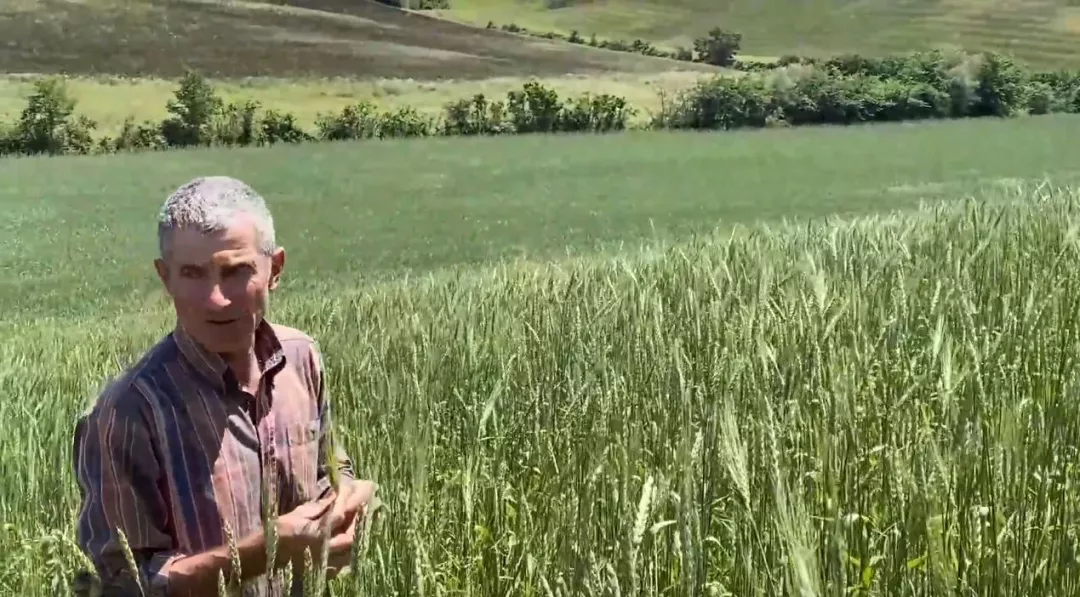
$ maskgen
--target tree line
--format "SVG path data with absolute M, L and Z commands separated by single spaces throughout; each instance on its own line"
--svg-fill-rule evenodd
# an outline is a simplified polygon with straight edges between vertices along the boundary
M 303 129 L 292 114 L 262 107 L 257 101 L 223 102 L 207 79 L 193 71 L 184 76 L 166 107 L 168 116 L 160 122 L 127 120 L 116 134 L 94 138 L 97 123 L 76 112 L 76 104 L 60 78 L 37 80 L 25 108 L 14 123 L 0 125 L 0 155 L 85 154 L 207 146 L 247 146 L 324 141 L 465 135 L 497 135 L 543 133 L 608 133 L 630 128 L 716 130 L 774 127 L 1058 113 L 1080 113 L 1080 71 L 1033 71 L 1004 54 L 993 52 L 966 53 L 934 50 L 877 58 L 847 55 L 823 59 L 789 57 L 768 68 L 708 78 L 671 98 L 664 98 L 660 109 L 638 124 L 631 121 L 641 112 L 623 98 L 609 94 L 589 94 L 563 99 L 552 89 L 532 80 L 500 99 L 479 94 L 446 104 L 439 115 L 424 114 L 409 106 L 385 111 L 366 101 L 318 117 L 312 130 Z

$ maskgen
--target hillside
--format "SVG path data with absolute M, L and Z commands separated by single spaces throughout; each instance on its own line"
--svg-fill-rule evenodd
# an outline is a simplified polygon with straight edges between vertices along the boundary
M 558 75 L 578 73 L 708 70 L 702 66 L 576 46 L 471 27 L 401 10 L 366 0 L 292 0 L 287 8 L 264 3 L 205 0 L 10 0 L 0 4 L 0 68 L 9 73 L 108 74 L 173 77 L 192 67 L 214 77 L 273 76 L 277 77 L 332 76 L 432 79 L 475 79 L 502 76 Z
M 960 46 L 973 50 L 988 49 L 1010 51 L 1023 60 L 1039 66 L 1080 66 L 1080 0 L 816 0 L 812 2 L 786 0 L 451 0 L 453 9 L 441 15 L 482 26 L 491 20 L 499 24 L 513 22 L 531 29 L 569 32 L 575 29 L 585 36 L 595 33 L 601 37 L 646 39 L 666 46 L 691 45 L 693 38 L 718 25 L 743 33 L 743 52 L 750 55 L 775 56 L 792 53 L 808 54 L 901 52 L 938 46 Z

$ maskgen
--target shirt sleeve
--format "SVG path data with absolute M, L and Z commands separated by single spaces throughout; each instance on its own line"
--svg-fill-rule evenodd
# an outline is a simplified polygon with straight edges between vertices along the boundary
M 147 421 L 136 411 L 123 407 L 113 400 L 104 400 L 77 423 L 74 436 L 73 459 L 81 500 L 77 523 L 77 542 L 93 562 L 103 587 L 134 589 L 130 594 L 140 594 L 122 545 L 121 530 L 131 551 L 143 594 L 154 597 L 165 597 L 168 593 L 168 580 L 171 563 L 183 555 L 173 549 L 174 541 L 169 529 L 167 504 L 157 484 L 163 473 L 151 441 Z
M 313 346 L 312 351 L 313 369 L 316 380 L 316 391 L 320 423 L 319 428 L 319 448 L 317 478 L 317 492 L 320 497 L 325 496 L 331 487 L 329 460 L 332 451 L 340 477 L 343 482 L 355 480 L 352 460 L 342 446 L 340 435 L 335 428 L 332 413 L 330 394 L 325 385 L 326 376 L 321 354 L 317 346 Z

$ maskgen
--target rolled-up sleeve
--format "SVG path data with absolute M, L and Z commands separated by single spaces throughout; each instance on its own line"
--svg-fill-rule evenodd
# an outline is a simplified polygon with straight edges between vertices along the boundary
M 73 460 L 81 497 L 77 526 L 77 542 L 93 562 L 104 587 L 129 588 L 135 592 L 124 590 L 122 594 L 139 594 L 132 585 L 134 579 L 121 540 L 120 531 L 124 534 L 138 570 L 143 591 L 147 596 L 164 597 L 169 594 L 169 572 L 171 563 L 183 555 L 174 550 L 174 540 L 169 531 L 167 503 L 158 486 L 163 472 L 150 438 L 148 419 L 123 401 L 103 400 L 77 423 L 74 436 Z

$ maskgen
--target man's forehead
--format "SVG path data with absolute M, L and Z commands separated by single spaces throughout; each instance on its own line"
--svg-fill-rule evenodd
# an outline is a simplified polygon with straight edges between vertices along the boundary
M 174 253 L 172 261 L 180 264 L 206 266 L 225 267 L 254 262 L 260 254 L 256 251 L 248 248 L 224 249 L 215 251 L 197 252 L 182 252 Z
M 198 264 L 228 265 L 250 261 L 258 255 L 254 235 L 247 234 L 242 230 L 229 230 L 205 233 L 197 230 L 187 229 L 174 230 L 170 251 L 173 261 Z

